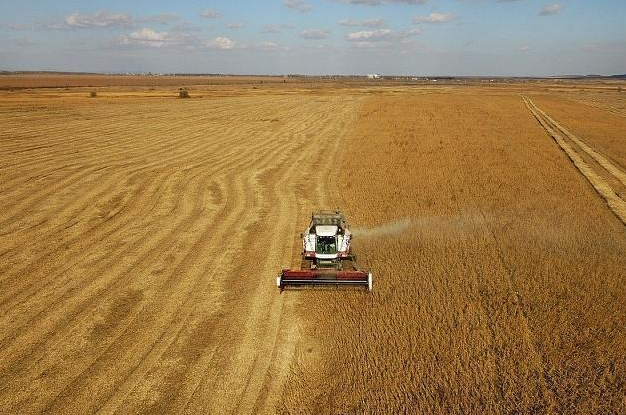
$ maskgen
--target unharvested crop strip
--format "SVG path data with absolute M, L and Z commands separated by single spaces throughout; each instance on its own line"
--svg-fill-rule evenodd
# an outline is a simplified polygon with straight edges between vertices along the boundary
M 587 179 L 594 188 L 606 201 L 608 205 L 617 217 L 626 225 L 626 202 L 619 197 L 608 183 L 589 166 L 584 160 L 566 141 L 557 131 L 551 127 L 535 108 L 536 108 L 530 99 L 523 97 L 525 103 L 531 112 L 543 127 L 554 139 L 557 143 L 573 162 L 575 166 Z

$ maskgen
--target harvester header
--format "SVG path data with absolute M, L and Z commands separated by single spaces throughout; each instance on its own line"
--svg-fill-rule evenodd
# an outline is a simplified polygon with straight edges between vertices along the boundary
M 350 246 L 352 235 L 344 215 L 338 211 L 319 211 L 312 214 L 310 224 L 302 234 L 302 259 L 300 269 L 284 269 L 277 278 L 277 286 L 282 290 L 286 288 L 301 286 L 328 286 L 332 287 L 349 286 L 354 286 L 372 289 L 372 272 L 359 270 L 356 265 L 356 257 L 353 253 Z

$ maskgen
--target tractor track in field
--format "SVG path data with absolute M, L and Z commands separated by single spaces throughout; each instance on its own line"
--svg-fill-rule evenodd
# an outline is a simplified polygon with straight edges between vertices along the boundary
M 612 212 L 626 225 L 626 173 L 583 140 L 573 134 L 538 107 L 528 97 L 522 97 L 527 107 L 545 130 L 556 142 L 567 155 L 579 171 L 590 183 L 600 196 L 604 198 Z
M 0 305 L 0 412 L 36 413 L 40 412 L 89 413 L 143 412 L 232 413 L 272 412 L 297 341 L 293 319 L 282 318 L 293 313 L 294 300 L 277 294 L 273 274 L 291 260 L 294 240 L 283 235 L 295 235 L 298 225 L 297 193 L 302 182 L 311 185 L 309 198 L 324 189 L 318 183 L 325 175 L 309 177 L 300 165 L 314 161 L 328 170 L 354 101 L 340 97 L 317 101 L 300 96 L 290 96 L 182 102 L 123 101 L 116 103 L 54 102 L 54 107 L 28 112 L 26 103 L 2 103 L 0 117 L 7 127 L 0 135 L 0 145 L 9 162 L 2 168 L 0 259 L 2 263 Z

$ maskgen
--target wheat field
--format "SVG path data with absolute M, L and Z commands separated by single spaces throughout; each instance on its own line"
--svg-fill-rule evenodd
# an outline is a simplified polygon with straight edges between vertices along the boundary
M 624 173 L 626 118 L 611 109 L 623 98 L 616 92 L 585 92 L 586 104 L 568 92 L 523 85 L 376 86 L 325 84 L 221 84 L 190 87 L 190 100 L 176 100 L 177 90 L 165 84 L 103 87 L 90 99 L 86 81 L 72 80 L 74 87 L 0 91 L 0 413 L 311 413 L 565 413 L 626 413 L 626 226 L 532 113 L 519 93 Z M 360 266 L 374 272 L 374 290 L 277 291 L 274 278 L 281 268 L 299 264 L 299 237 L 313 209 L 342 209 L 352 224 Z M 622 198 L 624 189 L 586 155 L 585 159 Z
M 623 413 L 626 409 L 626 335 L 623 308 L 626 291 L 622 283 L 626 274 L 626 228 L 541 127 L 517 94 L 460 93 L 376 98 L 361 106 L 359 120 L 341 155 L 345 173 L 335 186 L 338 202 L 360 226 L 373 231 L 355 238 L 359 253 L 375 273 L 375 289 L 369 296 L 311 292 L 304 295 L 302 307 L 307 335 L 287 384 L 280 410 L 284 413 L 562 413 Z M 612 121 L 622 128 L 625 122 L 613 117 Z M 396 232 L 374 232 L 391 226 Z

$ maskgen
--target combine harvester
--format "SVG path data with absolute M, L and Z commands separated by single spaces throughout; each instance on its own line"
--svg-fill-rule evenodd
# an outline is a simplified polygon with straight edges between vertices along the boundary
M 372 272 L 358 270 L 356 266 L 356 257 L 352 252 L 350 246 L 351 232 L 343 214 L 338 211 L 320 211 L 312 214 L 311 223 L 302 235 L 303 241 L 302 263 L 300 269 L 284 269 L 277 278 L 277 286 L 282 290 L 289 287 L 318 286 L 328 286 L 332 287 L 349 286 L 365 287 L 370 292 L 372 288 Z

